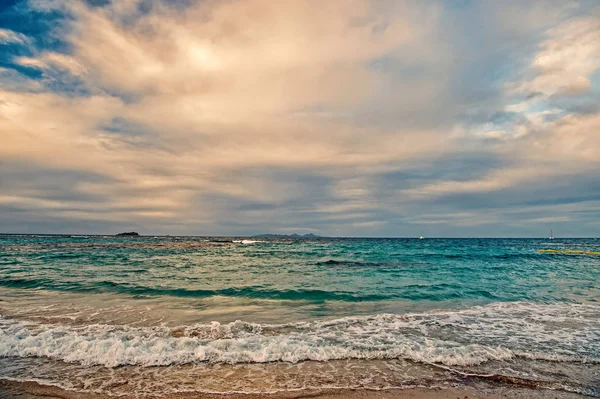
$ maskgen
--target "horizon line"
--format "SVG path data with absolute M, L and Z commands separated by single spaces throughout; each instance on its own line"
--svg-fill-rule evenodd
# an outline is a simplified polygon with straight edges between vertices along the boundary
M 295 234 L 299 237 L 292 238 L 303 238 L 312 239 L 327 238 L 370 239 L 420 239 L 421 236 L 325 236 L 314 233 L 305 233 L 315 235 L 312 237 L 304 237 L 304 234 L 295 233 L 288 234 L 278 233 L 268 233 L 249 235 L 215 235 L 193 234 L 183 234 L 185 235 L 176 234 L 172 235 L 168 234 L 144 234 L 138 233 L 138 237 L 188 237 L 207 238 L 216 237 L 239 238 L 279 238 L 267 236 L 274 236 L 291 237 Z M 544 236 L 429 236 L 427 237 L 423 236 L 423 239 L 547 239 L 550 237 Z M 78 236 L 82 237 L 87 236 L 102 237 L 100 236 L 119 237 L 116 233 L 111 234 L 97 233 L 30 233 L 0 232 L 0 236 L 20 235 L 23 236 Z M 560 237 L 554 236 L 553 239 L 600 239 L 600 236 L 564 236 Z

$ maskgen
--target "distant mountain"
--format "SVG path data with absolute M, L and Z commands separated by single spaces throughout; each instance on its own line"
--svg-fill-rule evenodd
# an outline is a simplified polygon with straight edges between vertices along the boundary
M 304 238 L 320 238 L 321 236 L 311 233 L 307 233 L 302 236 Z
M 139 236 L 139 233 L 135 232 L 122 232 L 124 233 L 119 233 L 115 235 L 117 236 Z
M 253 238 L 318 238 L 322 236 L 320 236 L 310 233 L 309 233 L 302 235 L 297 234 L 293 233 L 295 234 L 264 234 L 254 235 Z

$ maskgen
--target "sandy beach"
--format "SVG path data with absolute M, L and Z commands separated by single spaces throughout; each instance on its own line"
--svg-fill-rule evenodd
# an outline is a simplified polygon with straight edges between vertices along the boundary
M 312 390 L 266 394 L 220 394 L 192 393 L 172 394 L 158 397 L 166 399 L 192 399 L 196 398 L 211 399 L 255 399 L 260 398 L 283 399 L 311 398 L 318 399 L 336 399 L 340 398 L 359 399 L 499 399 L 503 398 L 528 399 L 574 399 L 587 397 L 579 394 L 543 389 L 517 387 L 501 384 L 495 385 L 484 385 L 472 387 L 448 388 L 429 388 L 395 389 L 378 391 L 370 390 Z M 51 386 L 45 386 L 30 382 L 23 383 L 6 381 L 0 381 L 0 398 L 5 399 L 19 398 L 17 399 L 106 399 L 111 397 L 98 394 L 74 392 Z

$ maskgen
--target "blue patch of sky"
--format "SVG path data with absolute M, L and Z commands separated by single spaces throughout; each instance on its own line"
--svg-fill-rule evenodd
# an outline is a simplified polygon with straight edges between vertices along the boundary
M 31 39 L 35 48 L 40 49 L 56 51 L 65 53 L 68 52 L 70 47 L 68 43 L 62 40 L 60 32 L 63 28 L 66 21 L 72 17 L 58 10 L 41 10 L 30 6 L 28 1 L 24 0 L 11 2 L 8 6 L 0 7 L 0 27 L 24 34 Z
M 42 78 L 43 74 L 41 70 L 34 68 L 26 67 L 12 63 L 12 56 L 10 57 L 10 61 L 5 61 L 0 55 L 0 67 L 13 70 L 27 78 L 30 79 L 38 80 Z M 0 54 L 3 49 L 2 49 L 0 45 Z
M 108 5 L 111 4 L 111 0 L 85 0 L 85 2 L 88 6 L 93 7 L 103 7 Z
M 61 39 L 61 31 L 64 27 L 66 20 L 71 17 L 57 10 L 42 10 L 30 7 L 29 2 L 23 0 L 3 3 L 0 9 L 0 27 L 25 35 L 29 41 L 25 43 L 11 43 L 0 45 L 0 67 L 13 70 L 29 79 L 40 81 L 49 91 L 62 91 L 75 94 L 85 91 L 78 79 L 68 76 L 48 76 L 38 68 L 21 65 L 15 62 L 15 57 L 32 57 L 44 51 L 53 51 L 63 53 L 69 53 L 70 45 Z
M 116 22 L 124 26 L 131 25 L 135 25 L 139 19 L 149 14 L 159 8 L 162 9 L 170 9 L 168 11 L 183 12 L 195 2 L 192 0 L 140 0 L 135 5 L 128 13 L 123 13 L 119 15 L 112 15 Z M 92 7 L 104 7 L 115 1 L 105 0 L 87 0 L 87 3 Z
M 123 92 L 104 87 L 90 87 L 78 77 L 72 75 L 65 70 L 53 69 L 41 70 L 34 66 L 21 65 L 15 62 L 15 58 L 21 56 L 34 57 L 46 51 L 67 54 L 71 54 L 71 47 L 69 43 L 63 40 L 65 25 L 70 16 L 55 10 L 41 10 L 29 7 L 27 1 L 16 1 L 13 5 L 0 7 L 0 27 L 25 35 L 29 39 L 30 43 L 12 43 L 0 44 L 0 67 L 15 71 L 26 78 L 37 81 L 48 91 L 72 97 L 96 94 L 118 97 L 128 104 L 139 100 L 138 95 Z M 27 86 L 23 86 L 23 90 L 27 90 Z
M 15 62 L 15 58 L 21 56 L 34 57 L 45 51 L 55 52 L 69 55 L 72 51 L 71 45 L 63 39 L 66 34 L 66 26 L 72 16 L 62 10 L 49 8 L 31 7 L 29 1 L 23 0 L 19 0 L 6 3 L 0 2 L 0 27 L 25 35 L 29 38 L 30 43 L 18 43 L 0 44 L 0 67 L 12 70 L 29 79 L 34 80 L 41 84 L 46 91 L 57 93 L 69 97 L 86 96 L 97 94 L 118 97 L 128 104 L 139 100 L 138 95 L 123 92 L 104 87 L 90 87 L 78 77 L 72 75 L 64 70 L 52 69 L 43 71 L 33 66 L 29 67 L 21 65 Z M 88 5 L 99 7 L 103 6 L 108 2 L 89 0 Z M 22 86 L 24 91 L 28 90 L 28 86 Z

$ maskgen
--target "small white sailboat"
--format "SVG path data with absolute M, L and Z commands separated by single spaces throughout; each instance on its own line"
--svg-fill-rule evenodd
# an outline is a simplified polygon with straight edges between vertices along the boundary
M 420 236 L 419 239 L 422 240 L 425 238 L 422 236 Z
M 555 239 L 554 238 L 552 230 L 551 230 L 549 238 L 551 240 Z

